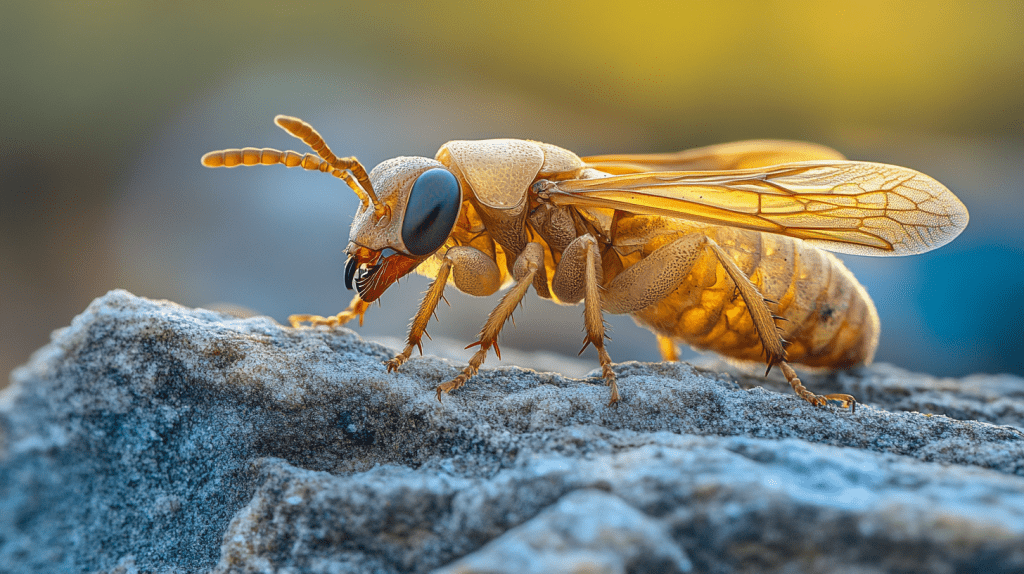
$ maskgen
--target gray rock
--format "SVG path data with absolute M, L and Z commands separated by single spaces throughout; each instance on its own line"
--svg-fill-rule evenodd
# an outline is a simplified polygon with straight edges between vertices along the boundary
M 810 407 L 777 381 L 677 364 L 617 364 L 623 403 L 606 408 L 608 393 L 597 378 L 579 379 L 511 367 L 484 370 L 464 388 L 437 403 L 432 388 L 455 375 L 463 363 L 431 357 L 415 358 L 394 375 L 379 364 L 393 352 L 346 329 L 289 329 L 264 318 L 239 319 L 114 291 L 97 300 L 13 375 L 12 385 L 0 395 L 0 572 L 490 572 L 1015 572 L 1024 570 L 1024 380 L 1006 375 L 941 381 L 880 365 L 852 373 L 804 379 L 815 392 L 849 392 L 865 402 L 855 412 Z

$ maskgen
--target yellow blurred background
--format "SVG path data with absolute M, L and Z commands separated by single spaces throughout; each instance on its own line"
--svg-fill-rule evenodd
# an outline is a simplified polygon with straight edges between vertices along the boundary
M 207 150 L 248 145 L 298 149 L 302 145 L 272 126 L 276 113 L 300 116 L 315 125 L 338 154 L 359 156 L 368 167 L 395 155 L 431 155 L 448 139 L 519 137 L 548 141 L 580 153 L 659 152 L 746 138 L 791 138 L 830 144 L 853 158 L 906 165 L 934 176 L 953 190 L 971 210 L 970 228 L 950 245 L 926 255 L 897 259 L 844 258 L 876 299 L 884 327 L 878 359 L 940 375 L 1006 371 L 1024 374 L 1024 225 L 1024 4 L 1016 2 L 650 2 L 637 6 L 610 2 L 251 3 L 63 2 L 9 3 L 0 22 L 0 283 L 0 372 L 7 373 L 97 296 L 115 287 L 192 306 L 228 301 L 283 320 L 290 312 L 337 313 L 351 297 L 342 284 L 345 241 L 357 199 L 331 178 L 274 168 L 205 171 L 197 160 Z M 505 346 L 575 353 L 581 343 L 579 309 L 557 307 L 533 298 L 502 339 Z M 386 293 L 383 309 L 372 308 L 362 333 L 402 336 L 425 282 L 416 279 Z M 469 342 L 494 302 L 456 296 L 429 331 Z M 615 361 L 657 359 L 653 337 L 624 318 L 614 319 L 610 351 Z

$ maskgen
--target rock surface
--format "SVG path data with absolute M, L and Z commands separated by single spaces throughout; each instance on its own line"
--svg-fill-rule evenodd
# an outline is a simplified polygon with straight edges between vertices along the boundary
M 97 300 L 13 375 L 12 386 L 0 396 L 0 572 L 447 572 L 1024 572 L 1024 380 L 1006 375 L 941 381 L 883 366 L 804 381 L 813 391 L 851 393 L 863 401 L 856 412 L 812 408 L 781 382 L 672 364 L 616 364 L 623 401 L 616 409 L 605 406 L 609 392 L 597 381 L 515 368 L 485 369 L 463 389 L 437 403 L 432 388 L 458 373 L 461 362 L 417 357 L 392 375 L 381 364 L 392 352 L 345 329 L 289 329 L 266 318 L 237 319 L 114 291 Z

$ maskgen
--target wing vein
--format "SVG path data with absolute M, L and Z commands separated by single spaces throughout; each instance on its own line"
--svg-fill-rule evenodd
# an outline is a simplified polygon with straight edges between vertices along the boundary
M 951 192 L 935 180 L 908 168 L 873 163 L 832 160 L 822 160 L 727 171 L 663 171 L 630 173 L 602 178 L 547 182 L 537 196 L 554 204 L 615 209 L 626 212 L 676 218 L 708 224 L 729 226 L 780 234 L 800 239 L 827 250 L 866 255 L 903 255 L 927 251 L 948 243 L 965 228 L 969 217 L 966 208 Z

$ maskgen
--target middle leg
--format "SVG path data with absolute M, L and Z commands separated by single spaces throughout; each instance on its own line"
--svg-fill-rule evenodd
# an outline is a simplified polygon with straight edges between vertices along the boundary
M 610 389 L 609 407 L 620 401 L 615 373 L 612 368 L 612 362 L 603 342 L 606 338 L 600 290 L 602 271 L 597 243 L 592 234 L 586 234 L 572 241 L 564 251 L 552 281 L 553 292 L 561 301 L 575 303 L 584 300 L 584 323 L 586 335 L 585 342 L 580 354 L 592 343 L 598 353 L 603 377 Z

